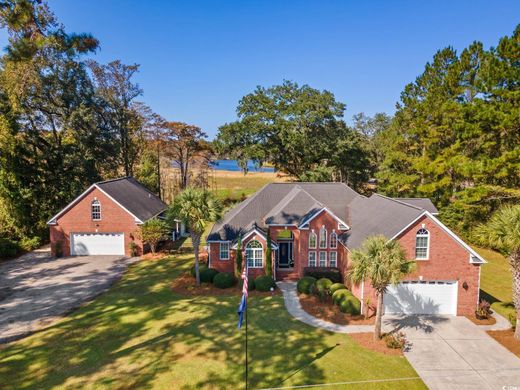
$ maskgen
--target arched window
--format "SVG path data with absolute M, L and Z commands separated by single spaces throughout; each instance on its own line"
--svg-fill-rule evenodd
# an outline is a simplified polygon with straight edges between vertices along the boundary
M 313 229 L 313 231 L 309 234 L 309 248 L 316 248 L 317 244 L 317 236 Z
M 101 220 L 101 206 L 100 202 L 96 199 L 92 201 L 91 206 L 91 216 L 92 220 L 97 221 Z
M 428 259 L 429 253 L 429 233 L 426 229 L 422 228 L 417 231 L 416 235 L 416 239 L 415 258 L 418 259 Z
M 263 249 L 261 244 L 258 241 L 254 240 L 248 243 L 246 247 L 246 252 L 247 266 L 251 268 L 262 268 L 263 264 Z
M 330 236 L 330 248 L 333 249 L 337 248 L 337 235 L 335 231 L 333 231 Z
M 319 247 L 323 249 L 323 248 L 327 248 L 327 232 L 324 225 L 320 230 L 319 237 Z

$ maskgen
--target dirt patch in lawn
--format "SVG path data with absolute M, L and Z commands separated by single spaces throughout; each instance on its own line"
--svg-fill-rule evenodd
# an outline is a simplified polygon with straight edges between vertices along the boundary
M 374 340 L 374 332 L 368 333 L 353 333 L 348 335 L 361 346 L 364 348 L 387 355 L 403 355 L 402 350 L 387 347 L 386 343 L 384 339 Z
M 216 287 L 211 283 L 203 283 L 199 286 L 196 286 L 194 278 L 188 273 L 184 273 L 173 281 L 172 286 L 172 290 L 176 293 L 186 296 L 240 296 L 242 293 L 242 289 L 238 284 L 232 287 L 225 289 L 223 289 Z M 281 295 L 280 289 L 276 289 L 272 292 L 262 292 L 254 290 L 249 291 L 249 296 L 266 296 Z
M 331 301 L 323 302 L 317 297 L 312 295 L 300 294 L 299 297 L 302 308 L 309 314 L 317 318 L 333 323 L 341 325 L 367 325 L 374 324 L 375 320 L 374 317 L 367 319 L 361 315 L 352 315 L 341 312 L 338 306 L 334 305 Z
M 486 331 L 489 335 L 506 348 L 513 353 L 518 356 L 520 356 L 520 342 L 514 338 L 514 329 L 509 329 L 505 330 Z
M 492 325 L 496 324 L 496 320 L 493 316 L 492 318 L 491 316 L 486 319 L 479 319 L 474 316 L 470 315 L 466 315 L 466 319 L 467 318 L 475 324 L 478 325 Z

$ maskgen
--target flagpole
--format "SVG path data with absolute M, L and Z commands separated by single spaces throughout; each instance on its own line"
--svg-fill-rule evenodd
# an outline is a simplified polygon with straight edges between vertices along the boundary
M 245 311 L 245 389 L 248 390 L 248 304 L 246 304 Z M 246 261 L 246 275 L 248 278 L 248 269 L 247 258 Z

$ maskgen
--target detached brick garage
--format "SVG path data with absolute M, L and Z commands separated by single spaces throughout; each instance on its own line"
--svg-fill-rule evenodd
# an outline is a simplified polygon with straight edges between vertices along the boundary
M 57 247 L 61 246 L 63 255 L 131 255 L 131 242 L 135 243 L 137 254 L 143 254 L 143 244 L 136 236 L 136 231 L 141 224 L 154 217 L 159 216 L 166 210 L 167 205 L 132 177 L 126 177 L 118 179 L 95 183 L 62 210 L 49 221 L 51 246 L 54 255 Z

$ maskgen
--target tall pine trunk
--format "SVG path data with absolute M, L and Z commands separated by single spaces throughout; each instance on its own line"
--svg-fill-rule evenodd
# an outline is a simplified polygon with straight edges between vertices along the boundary
M 378 291 L 377 294 L 377 307 L 375 324 L 374 335 L 374 339 L 378 341 L 381 337 L 382 320 L 383 302 L 383 292 Z
M 520 250 L 513 250 L 510 255 L 509 260 L 513 275 L 513 301 L 516 313 L 517 324 L 514 337 L 518 340 L 520 340 Z
M 196 285 L 200 287 L 200 283 L 199 262 L 199 253 L 200 235 L 192 232 L 191 235 L 195 259 L 195 267 Z

